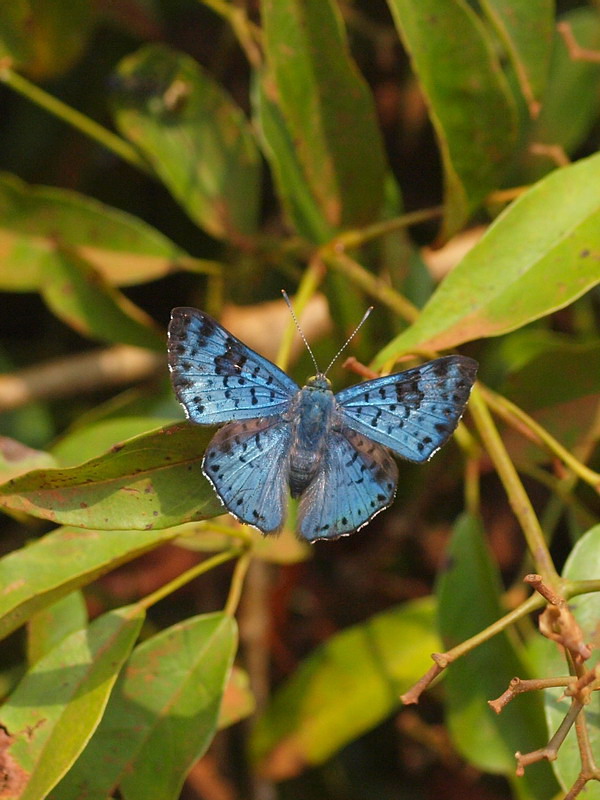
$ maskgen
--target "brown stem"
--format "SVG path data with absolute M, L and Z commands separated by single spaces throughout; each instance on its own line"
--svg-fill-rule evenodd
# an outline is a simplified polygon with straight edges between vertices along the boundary
M 593 63 L 600 63 L 600 51 L 581 47 L 575 38 L 570 23 L 565 21 L 557 23 L 557 29 L 564 41 L 570 56 L 574 60 L 581 60 Z
M 157 375 L 164 369 L 164 355 L 144 349 L 125 345 L 118 345 L 113 347 L 79 354 L 73 356 L 56 359 L 8 374 L 0 376 L 0 411 L 15 409 L 32 402 L 75 395 L 115 386 L 125 385 Z
M 422 692 L 426 690 L 431 683 L 447 666 L 460 657 L 478 646 L 506 628 L 517 620 L 542 607 L 544 603 L 542 596 L 533 594 L 517 608 L 502 617 L 477 634 L 471 637 L 445 653 L 437 653 L 431 654 L 435 664 L 405 693 L 401 697 L 404 703 L 417 703 Z
M 568 732 L 575 722 L 583 706 L 578 701 L 573 700 L 570 708 L 556 731 L 546 746 L 537 750 L 522 754 L 519 752 L 515 753 L 517 764 L 516 774 L 520 777 L 524 774 L 525 767 L 533 763 L 544 760 L 552 761 L 556 760 L 558 751 L 564 740 Z
M 418 703 L 421 693 L 426 690 L 436 677 L 442 673 L 445 667 L 435 663 L 409 690 L 400 696 L 400 698 L 405 705 L 414 704 Z
M 541 690 L 549 688 L 568 686 L 573 683 L 573 676 L 561 676 L 557 677 L 538 679 L 523 679 L 516 677 L 511 680 L 507 689 L 497 699 L 488 701 L 488 705 L 499 715 L 505 706 L 519 694 L 529 691 Z
M 557 606 L 561 606 L 565 604 L 565 600 L 543 581 L 542 576 L 534 573 L 527 575 L 523 578 L 524 582 L 530 585 L 551 604 Z

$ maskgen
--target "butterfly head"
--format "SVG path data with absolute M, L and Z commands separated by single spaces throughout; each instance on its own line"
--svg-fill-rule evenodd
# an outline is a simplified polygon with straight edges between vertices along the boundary
M 331 391 L 331 381 L 323 374 L 319 373 L 315 375 L 308 378 L 306 382 L 305 388 L 310 390 L 311 389 L 317 391 Z

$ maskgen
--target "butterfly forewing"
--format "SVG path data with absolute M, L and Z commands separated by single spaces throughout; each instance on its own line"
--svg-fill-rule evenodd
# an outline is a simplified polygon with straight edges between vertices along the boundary
M 339 410 L 345 424 L 367 437 L 391 449 L 401 457 L 414 462 L 426 461 L 448 440 L 463 414 L 477 372 L 477 362 L 465 356 L 447 356 L 403 372 L 376 379 L 344 389 L 336 395 Z
M 234 420 L 271 416 L 283 413 L 298 390 L 297 384 L 275 365 L 248 347 L 205 313 L 193 308 L 173 308 L 168 336 L 168 358 L 175 394 L 187 412 L 188 418 L 199 424 L 213 424 Z
M 302 496 L 298 517 L 298 533 L 307 540 L 334 539 L 354 532 L 365 524 L 376 514 L 391 504 L 395 494 L 398 476 L 396 463 L 385 448 L 349 428 L 342 427 L 331 432 L 324 455 L 322 468 Z
M 284 520 L 288 493 L 287 480 L 291 432 L 289 423 L 271 417 L 230 423 L 219 429 L 209 444 L 203 462 L 203 472 L 212 484 L 221 500 L 229 511 L 241 521 L 252 525 L 266 534 L 280 529 Z

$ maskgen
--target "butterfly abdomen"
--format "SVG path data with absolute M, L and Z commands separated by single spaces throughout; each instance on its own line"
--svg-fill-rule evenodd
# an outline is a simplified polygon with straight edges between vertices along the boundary
M 308 486 L 319 469 L 321 464 L 324 448 L 329 437 L 335 405 L 334 394 L 328 389 L 308 385 L 298 392 L 293 404 L 292 444 L 290 454 L 289 484 L 292 497 L 298 497 Z

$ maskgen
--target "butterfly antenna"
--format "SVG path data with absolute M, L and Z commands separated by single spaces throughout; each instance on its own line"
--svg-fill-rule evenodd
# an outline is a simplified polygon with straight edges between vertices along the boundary
M 295 313 L 288 295 L 286 291 L 282 289 L 282 294 L 285 301 L 289 308 L 295 324 L 300 335 L 309 353 L 314 365 L 317 374 L 321 374 L 319 368 L 312 350 L 301 328 Z
M 326 376 L 330 369 L 337 359 L 345 349 L 358 332 L 369 316 L 373 310 L 373 306 L 370 306 L 366 311 L 363 316 L 361 320 L 352 333 L 345 342 L 335 355 L 328 366 L 323 375 Z

